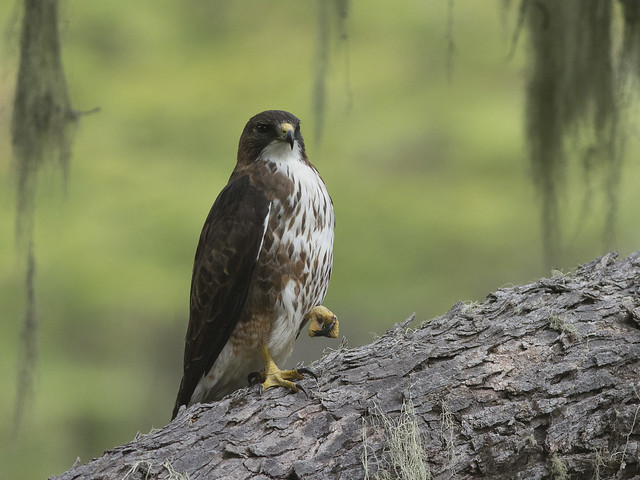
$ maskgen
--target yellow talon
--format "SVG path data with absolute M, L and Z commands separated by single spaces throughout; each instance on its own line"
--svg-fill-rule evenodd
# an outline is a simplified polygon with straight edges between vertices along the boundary
M 265 370 L 260 372 L 259 376 L 262 381 L 262 391 L 277 386 L 287 388 L 295 392 L 297 392 L 303 389 L 291 380 L 298 380 L 303 378 L 303 373 L 308 373 L 316 377 L 313 373 L 306 369 L 282 370 L 279 369 L 273 360 L 266 346 L 262 344 L 261 348 L 261 352 L 265 365 Z
M 295 392 L 304 391 L 302 387 L 297 384 L 293 381 L 302 379 L 305 374 L 309 374 L 317 379 L 316 375 L 311 371 L 304 368 L 289 370 L 281 370 L 275 363 L 267 347 L 263 344 L 261 347 L 261 353 L 265 366 L 265 370 L 250 375 L 250 382 L 257 380 L 261 382 L 262 391 L 274 387 L 284 387 Z M 306 322 L 310 320 L 309 333 L 310 337 L 322 336 L 333 338 L 337 338 L 339 333 L 339 323 L 336 316 L 324 306 L 320 305 L 313 308 L 305 317 Z
M 322 305 L 320 305 L 313 308 L 305 317 L 305 318 L 310 320 L 309 333 L 308 331 L 310 337 L 324 336 L 330 338 L 337 338 L 339 333 L 339 323 L 335 314 Z

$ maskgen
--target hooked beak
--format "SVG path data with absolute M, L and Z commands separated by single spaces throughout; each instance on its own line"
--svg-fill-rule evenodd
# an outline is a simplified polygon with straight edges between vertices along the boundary
M 290 123 L 286 122 L 281 125 L 281 139 L 286 142 L 290 145 L 292 151 L 294 147 L 295 137 L 295 128 Z

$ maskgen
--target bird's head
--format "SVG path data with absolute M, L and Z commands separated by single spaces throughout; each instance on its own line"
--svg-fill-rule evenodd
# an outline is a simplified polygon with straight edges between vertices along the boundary
M 238 154 L 238 163 L 249 163 L 258 158 L 299 158 L 305 156 L 304 142 L 300 130 L 300 120 L 289 112 L 278 110 L 268 110 L 260 113 L 251 118 L 246 125 L 240 139 Z

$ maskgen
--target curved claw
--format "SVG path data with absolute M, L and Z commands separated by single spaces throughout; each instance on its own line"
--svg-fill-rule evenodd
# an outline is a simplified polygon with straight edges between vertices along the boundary
M 295 370 L 301 374 L 306 374 L 311 375 L 317 382 L 318 378 L 317 375 L 311 370 L 306 368 L 299 368 Z
M 335 314 L 322 305 L 318 305 L 312 309 L 305 317 L 306 319 L 310 320 L 309 331 L 308 330 L 309 336 L 314 337 L 322 336 L 330 338 L 337 338 L 339 333 L 339 323 Z
M 332 333 L 336 324 L 337 320 L 332 320 L 331 322 L 325 325 L 322 329 L 313 331 L 313 336 L 320 336 L 332 338 Z
M 296 387 L 297 387 L 299 391 L 303 392 L 308 399 L 309 397 L 309 396 L 307 392 L 301 385 L 297 384 L 296 383 Z

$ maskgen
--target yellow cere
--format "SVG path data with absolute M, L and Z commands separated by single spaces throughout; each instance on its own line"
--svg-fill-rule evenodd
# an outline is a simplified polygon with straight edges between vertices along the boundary
M 293 125 L 288 122 L 286 122 L 282 124 L 281 127 L 282 134 L 285 134 L 290 131 L 295 129 L 294 128 Z

